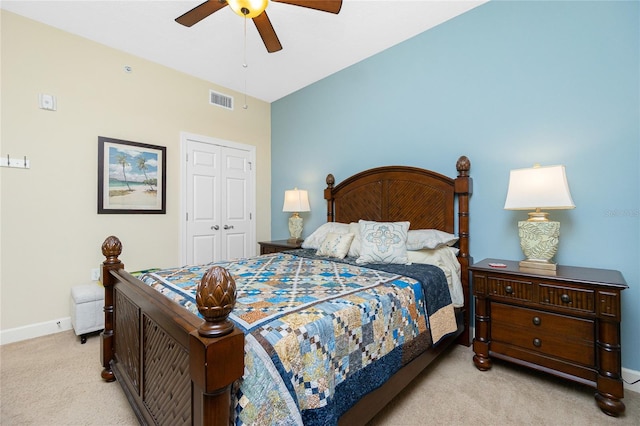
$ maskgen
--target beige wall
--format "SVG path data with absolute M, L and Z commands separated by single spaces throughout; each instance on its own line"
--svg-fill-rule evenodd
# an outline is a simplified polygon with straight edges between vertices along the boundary
M 90 282 L 90 270 L 101 262 L 100 246 L 106 235 L 116 235 L 122 240 L 124 249 L 121 258 L 128 270 L 179 265 L 180 153 L 180 131 L 257 146 L 257 241 L 270 238 L 270 104 L 248 98 L 249 108 L 230 111 L 208 104 L 208 91 L 213 88 L 243 100 L 241 94 L 2 10 L 1 15 L 1 104 L 0 155 L 25 156 L 32 162 L 29 170 L 0 168 L 1 243 L 0 252 L 0 329 L 4 330 L 69 317 L 70 287 Z M 97 147 L 98 135 L 167 147 L 167 213 L 163 215 L 97 215 Z M 58 111 L 54 112 L 38 109 L 38 93 L 56 95 Z M 126 64 L 134 69 L 129 75 L 123 71 Z

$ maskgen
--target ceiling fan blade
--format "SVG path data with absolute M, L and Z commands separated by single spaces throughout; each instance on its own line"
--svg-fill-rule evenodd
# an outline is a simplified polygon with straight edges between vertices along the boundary
M 271 53 L 276 52 L 282 49 L 282 46 L 268 17 L 266 11 L 265 11 L 256 17 L 252 18 L 268 52 Z
M 197 6 L 179 17 L 175 19 L 175 21 L 185 26 L 190 27 L 195 24 L 222 8 L 228 5 L 225 0 L 207 0 L 207 1 Z
M 321 11 L 337 14 L 340 12 L 342 4 L 342 0 L 272 0 L 275 2 L 279 2 L 288 4 L 298 6 L 309 8 Z

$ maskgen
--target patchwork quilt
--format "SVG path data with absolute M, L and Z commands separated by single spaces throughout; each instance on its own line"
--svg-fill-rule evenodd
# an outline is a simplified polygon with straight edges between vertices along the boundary
M 235 425 L 263 424 L 333 425 L 359 398 L 383 384 L 388 378 L 425 349 L 456 330 L 456 321 L 445 275 L 439 268 L 429 265 L 402 266 L 402 274 L 397 265 L 357 265 L 351 260 L 342 261 L 315 256 L 312 251 L 279 253 L 217 264 L 228 269 L 236 281 L 237 303 L 230 317 L 245 334 L 245 370 L 243 378 L 235 384 Z M 202 276 L 213 264 L 149 272 L 141 276 L 141 280 L 198 315 L 195 299 L 195 289 Z

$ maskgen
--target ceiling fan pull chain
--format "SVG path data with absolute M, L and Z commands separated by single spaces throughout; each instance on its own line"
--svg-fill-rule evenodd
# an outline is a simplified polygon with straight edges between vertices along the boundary
M 248 66 L 246 58 L 247 52 L 247 24 L 247 18 L 245 13 L 244 26 L 244 36 L 243 57 L 244 79 L 244 105 L 241 107 L 246 110 L 248 108 L 247 101 L 247 75 L 248 69 L 247 71 Z

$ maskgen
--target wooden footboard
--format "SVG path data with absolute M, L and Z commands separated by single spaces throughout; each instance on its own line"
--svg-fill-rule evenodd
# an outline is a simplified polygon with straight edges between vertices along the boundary
M 123 249 L 120 241 L 112 236 L 105 240 L 101 250 L 106 257 L 102 269 L 102 281 L 105 288 L 105 327 L 102 337 L 101 359 L 103 367 L 102 377 L 107 381 L 119 381 L 140 421 L 145 424 L 225 425 L 229 423 L 231 402 L 231 384 L 242 376 L 244 368 L 244 336 L 227 318 L 235 302 L 235 285 L 221 268 L 210 270 L 203 278 L 198 291 L 198 304 L 205 321 L 157 293 L 154 289 L 140 284 L 136 278 L 127 273 L 118 257 Z

